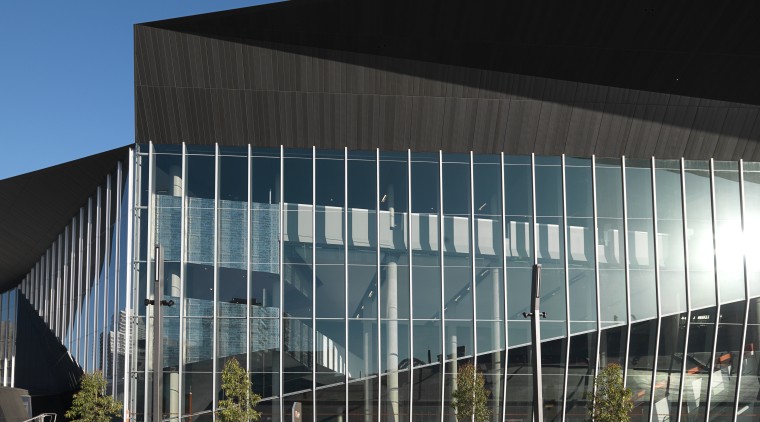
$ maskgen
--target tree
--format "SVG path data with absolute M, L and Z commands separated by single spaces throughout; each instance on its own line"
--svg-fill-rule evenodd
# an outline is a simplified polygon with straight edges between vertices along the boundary
M 490 410 L 487 405 L 487 401 L 490 393 L 485 387 L 485 379 L 482 373 L 476 370 L 473 364 L 469 363 L 459 367 L 457 378 L 457 387 L 452 394 L 452 402 L 451 406 L 454 410 L 458 421 L 471 421 L 474 416 L 474 422 L 485 422 L 489 421 L 491 414 Z
M 633 408 L 632 393 L 630 389 L 624 387 L 622 368 L 617 363 L 612 363 L 602 370 L 594 381 L 595 391 L 591 396 L 587 406 L 590 414 L 590 420 L 594 422 L 613 422 L 630 421 L 630 413 Z
M 222 374 L 222 382 L 221 387 L 224 394 L 224 399 L 220 400 L 217 416 L 221 422 L 235 422 L 258 421 L 260 417 L 260 413 L 254 409 L 261 399 L 259 395 L 252 392 L 250 379 L 245 369 L 241 367 L 236 358 L 234 357 L 226 361 Z
M 105 392 L 107 383 L 100 371 L 89 374 L 84 374 L 80 381 L 80 388 L 78 392 L 74 394 L 71 408 L 65 413 L 65 417 L 72 422 L 111 422 L 113 418 L 118 416 L 121 409 L 121 404 Z

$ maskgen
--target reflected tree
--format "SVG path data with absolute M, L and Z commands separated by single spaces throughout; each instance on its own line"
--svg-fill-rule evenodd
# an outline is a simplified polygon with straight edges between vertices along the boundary
M 222 374 L 222 382 L 221 387 L 224 394 L 224 399 L 220 400 L 217 415 L 218 419 L 222 422 L 233 422 L 256 421 L 260 419 L 261 413 L 255 410 L 255 406 L 259 403 L 260 397 L 252 391 L 250 379 L 244 368 L 242 368 L 235 357 L 226 361 Z
M 630 421 L 630 413 L 633 408 L 632 393 L 630 389 L 624 387 L 623 378 L 623 372 L 621 366 L 615 363 L 611 363 L 601 371 L 594 381 L 595 389 L 588 406 L 590 417 L 589 421 L 598 422 L 613 422 Z
M 456 380 L 457 385 L 452 394 L 452 402 L 451 407 L 455 410 L 457 421 L 463 421 L 486 422 L 490 420 L 491 413 L 487 403 L 490 391 L 485 388 L 485 379 L 482 373 L 476 370 L 472 363 L 468 363 L 459 368 Z

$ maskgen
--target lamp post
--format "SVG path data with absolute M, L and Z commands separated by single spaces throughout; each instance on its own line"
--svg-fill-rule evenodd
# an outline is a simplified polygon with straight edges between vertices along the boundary
M 531 318 L 531 328 L 533 363 L 533 409 L 534 421 L 543 422 L 543 406 L 542 383 L 540 323 L 539 317 L 546 318 L 546 312 L 540 312 L 540 288 L 541 268 L 541 264 L 534 264 L 532 272 L 531 305 L 531 311 L 523 313 L 524 318 Z

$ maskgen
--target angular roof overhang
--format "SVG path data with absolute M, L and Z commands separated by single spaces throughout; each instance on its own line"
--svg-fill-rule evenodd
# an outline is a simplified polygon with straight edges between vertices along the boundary
M 18 283 L 47 249 L 76 214 L 89 197 L 94 194 L 98 186 L 104 184 L 106 175 L 115 170 L 119 161 L 125 160 L 129 145 L 55 166 L 9 178 L 0 180 L 0 291 L 5 291 Z

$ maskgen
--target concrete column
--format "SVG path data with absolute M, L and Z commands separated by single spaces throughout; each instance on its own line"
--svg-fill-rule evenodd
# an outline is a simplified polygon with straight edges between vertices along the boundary
M 171 189 L 172 196 L 181 197 L 182 195 L 182 189 L 183 185 L 182 180 L 182 171 L 181 166 L 171 166 L 170 170 L 171 174 L 169 176 L 172 182 L 172 191 Z
M 500 339 L 502 331 L 499 323 L 491 323 L 491 334 L 495 348 L 492 359 L 493 364 L 492 373 L 492 395 L 493 399 L 496 404 L 495 409 L 492 409 L 492 420 L 495 421 L 499 419 L 498 403 L 500 403 L 501 391 L 502 384 L 500 380 L 500 374 L 502 369 Z M 502 301 L 499 286 L 501 282 L 500 272 L 495 269 L 491 269 L 492 297 L 492 304 L 494 315 L 492 316 L 494 321 L 499 320 L 500 313 L 499 311 Z
M 388 420 L 397 422 L 399 413 L 399 396 L 398 373 L 399 358 L 398 343 L 398 314 L 397 263 L 394 261 L 388 261 L 386 268 L 386 315 L 388 319 L 387 324 L 387 351 L 388 355 L 387 362 L 387 400 L 390 407 Z
M 167 406 L 165 406 L 164 412 L 169 414 L 171 420 L 178 420 L 180 405 L 179 376 L 179 372 L 178 371 L 168 373 L 168 378 L 164 384 L 166 389 L 165 396 L 168 400 Z M 173 273 L 171 275 L 171 283 L 168 289 L 168 295 L 175 297 L 180 297 L 180 287 L 181 279 L 179 274 Z M 175 306 L 179 306 L 178 302 Z

